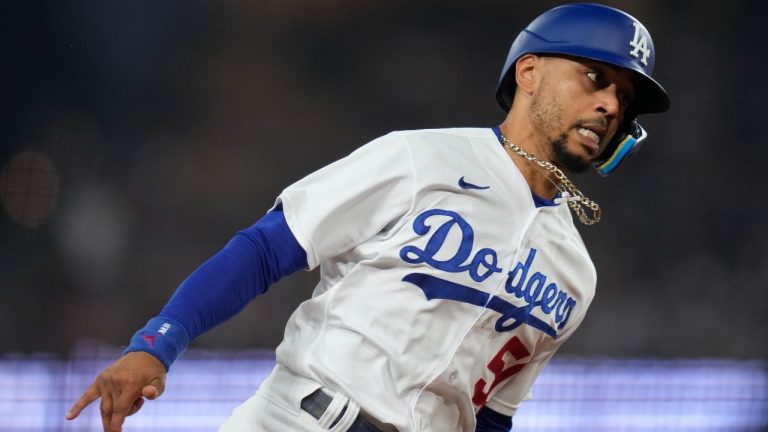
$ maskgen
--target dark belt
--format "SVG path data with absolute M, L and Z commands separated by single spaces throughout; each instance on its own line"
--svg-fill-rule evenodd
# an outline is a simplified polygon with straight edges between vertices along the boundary
M 304 398 L 301 402 L 301 408 L 318 420 L 323 415 L 334 398 L 319 389 Z M 385 432 L 363 416 L 362 411 L 354 421 L 347 432 Z M 347 406 L 345 405 L 341 412 L 333 422 L 330 427 L 331 428 L 337 424 L 346 412 Z

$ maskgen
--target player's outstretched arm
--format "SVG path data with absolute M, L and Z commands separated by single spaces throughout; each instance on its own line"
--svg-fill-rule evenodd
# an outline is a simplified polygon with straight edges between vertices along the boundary
M 145 399 L 154 399 L 163 392 L 167 370 L 195 337 L 236 314 L 250 301 L 282 277 L 307 267 L 306 254 L 292 234 L 283 215 L 282 206 L 278 206 L 251 227 L 238 233 L 226 247 L 207 261 L 185 280 L 157 317 L 150 319 L 145 327 L 134 335 L 125 351 L 124 356 L 100 373 L 91 385 L 65 416 L 70 420 L 76 418 L 84 408 L 97 399 L 101 398 L 101 413 L 105 431 L 120 431 L 126 416 L 134 413 L 140 409 Z
M 67 413 L 65 419 L 74 420 L 84 408 L 96 400 L 101 399 L 100 408 L 104 432 L 118 432 L 122 430 L 122 426 L 126 416 L 134 414 L 141 408 L 144 402 L 144 398 L 152 400 L 161 395 L 165 389 L 166 371 L 165 366 L 156 358 L 152 355 L 144 352 L 132 352 L 123 356 L 101 372 L 94 381 Z

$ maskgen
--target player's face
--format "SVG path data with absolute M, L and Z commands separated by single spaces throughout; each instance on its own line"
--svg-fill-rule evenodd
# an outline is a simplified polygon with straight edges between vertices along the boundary
M 542 57 L 541 79 L 532 96 L 531 109 L 533 125 L 543 136 L 549 145 L 550 156 L 552 161 L 572 172 L 582 172 L 587 170 L 595 158 L 599 155 L 616 132 L 624 117 L 625 111 L 633 97 L 632 75 L 629 71 L 598 62 L 572 58 L 556 57 Z

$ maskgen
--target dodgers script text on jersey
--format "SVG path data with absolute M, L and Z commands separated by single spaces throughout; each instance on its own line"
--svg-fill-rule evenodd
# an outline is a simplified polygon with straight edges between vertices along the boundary
M 547 276 L 537 271 L 527 280 L 527 275 L 537 252 L 532 248 L 525 263 L 517 262 L 514 271 L 510 271 L 505 287 L 506 291 L 525 301 L 525 306 L 518 307 L 497 296 L 492 296 L 480 290 L 421 273 L 410 273 L 402 279 L 420 287 L 428 299 L 450 299 L 493 309 L 501 314 L 496 326 L 497 331 L 510 331 L 522 324 L 528 324 L 544 332 L 553 338 L 557 338 L 557 331 L 529 313 L 538 306 L 546 315 L 554 312 L 558 330 L 563 328 L 576 302 L 563 291 L 559 290 L 555 282 L 547 284 Z M 473 231 L 472 226 L 457 213 L 443 210 L 427 210 L 414 220 L 414 231 L 419 234 L 426 234 L 431 229 L 425 220 L 437 215 L 447 216 L 448 220 L 435 230 L 423 250 L 413 246 L 407 246 L 400 251 L 401 259 L 409 263 L 425 263 L 439 270 L 454 273 L 467 272 L 474 282 L 481 282 L 496 272 L 503 270 L 496 266 L 498 259 L 496 251 L 490 248 L 482 248 L 472 255 Z M 460 243 L 447 261 L 434 258 L 439 253 L 453 227 L 457 227 L 461 235 Z M 411 258 L 408 254 L 413 254 L 416 258 Z M 513 321 L 505 326 L 508 320 Z

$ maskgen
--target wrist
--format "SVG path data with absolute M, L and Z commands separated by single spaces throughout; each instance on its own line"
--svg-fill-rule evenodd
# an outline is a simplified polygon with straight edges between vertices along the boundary
M 156 317 L 149 320 L 143 328 L 134 334 L 129 345 L 123 352 L 123 354 L 140 351 L 149 353 L 156 357 L 168 371 L 170 366 L 186 349 L 189 343 L 189 337 L 187 331 L 182 325 L 175 321 L 164 317 Z

